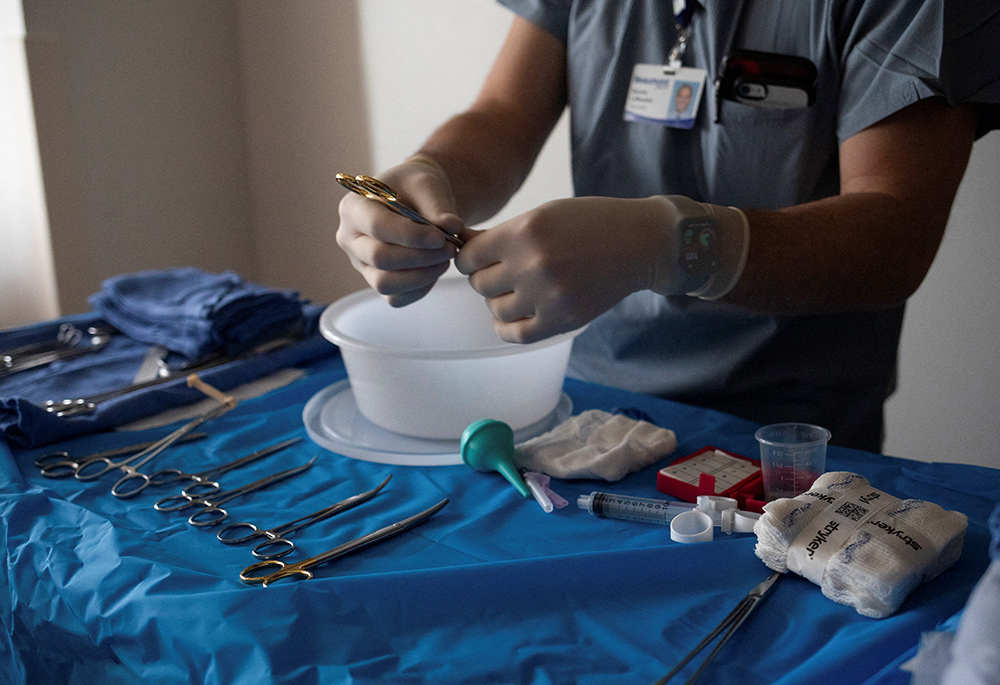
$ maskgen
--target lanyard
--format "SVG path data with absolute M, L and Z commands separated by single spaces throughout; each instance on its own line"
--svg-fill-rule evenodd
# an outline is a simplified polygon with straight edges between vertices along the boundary
M 691 31 L 691 21 L 694 11 L 694 0 L 673 0 L 673 10 L 675 18 L 677 33 L 677 39 L 669 54 L 668 64 L 670 68 L 675 70 L 679 68 L 686 50 Z

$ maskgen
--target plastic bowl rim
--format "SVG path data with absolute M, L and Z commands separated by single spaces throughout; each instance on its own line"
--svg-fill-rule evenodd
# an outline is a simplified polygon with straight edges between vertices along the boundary
M 500 357 L 526 353 L 557 345 L 572 340 L 586 329 L 586 325 L 574 330 L 531 343 L 525 344 L 510 343 L 498 340 L 498 344 L 488 347 L 435 349 L 431 350 L 405 347 L 376 345 L 349 335 L 337 329 L 330 320 L 358 303 L 380 297 L 376 292 L 370 289 L 365 289 L 347 295 L 328 305 L 321 314 L 319 322 L 320 331 L 324 338 L 340 347 L 373 354 L 414 359 L 461 360 Z

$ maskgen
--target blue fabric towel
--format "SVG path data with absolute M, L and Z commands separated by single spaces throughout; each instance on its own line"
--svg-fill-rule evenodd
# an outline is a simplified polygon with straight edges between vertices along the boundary
M 252 351 L 258 344 L 287 335 L 296 342 L 266 353 L 244 355 L 198 373 L 207 382 L 224 391 L 285 368 L 306 364 L 316 359 L 337 353 L 337 348 L 318 333 L 318 319 L 324 307 L 302 302 L 294 292 L 280 291 L 245 282 L 232 272 L 215 275 L 191 268 L 125 274 L 105 281 L 102 291 L 90 298 L 95 312 L 0 332 L 0 350 L 53 339 L 61 323 L 71 323 L 80 329 L 111 324 L 124 334 L 113 336 L 101 351 L 0 378 L 0 436 L 14 445 L 28 447 L 44 445 L 81 435 L 105 430 L 202 398 L 201 392 L 187 387 L 183 377 L 100 403 L 93 412 L 61 418 L 43 409 L 45 401 L 91 396 L 131 385 L 150 345 L 157 344 L 194 360 L 218 351 L 233 356 Z
M 219 351 L 232 355 L 242 352 L 261 342 L 281 335 L 303 324 L 302 304 L 296 292 L 277 290 L 244 281 L 234 273 L 209 274 L 194 267 L 164 270 L 153 270 L 121 275 L 106 280 L 101 291 L 91 296 L 88 302 L 102 318 L 134 340 L 159 345 L 194 360 Z

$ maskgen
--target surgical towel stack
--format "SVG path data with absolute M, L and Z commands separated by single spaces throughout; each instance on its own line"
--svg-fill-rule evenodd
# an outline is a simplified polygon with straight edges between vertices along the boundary
M 768 567 L 779 572 L 792 571 L 818 584 L 824 595 L 839 603 L 854 607 L 861 615 L 882 619 L 896 611 L 907 595 L 921 583 L 933 578 L 951 566 L 960 556 L 968 518 L 960 512 L 945 510 L 933 503 L 915 499 L 901 500 L 875 488 L 862 476 L 845 472 L 825 473 L 816 480 L 809 491 L 794 498 L 783 498 L 767 504 L 754 529 L 758 539 L 755 551 Z
M 295 330 L 304 321 L 302 303 L 295 292 L 276 290 L 246 282 L 234 273 L 208 274 L 194 267 L 165 270 L 154 270 L 116 276 L 105 281 L 101 291 L 91 296 L 89 302 L 101 317 L 131 338 L 146 343 L 160 345 L 193 360 L 217 352 L 238 354 L 258 344 Z

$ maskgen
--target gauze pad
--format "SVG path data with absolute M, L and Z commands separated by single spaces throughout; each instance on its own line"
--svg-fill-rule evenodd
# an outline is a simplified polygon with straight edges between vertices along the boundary
M 599 410 L 590 410 L 571 417 L 548 432 L 515 446 L 514 460 L 519 467 L 564 479 L 600 479 L 608 481 L 617 481 L 671 453 L 676 449 L 676 437 L 673 431 L 659 427 L 646 421 L 636 420 L 620 414 L 613 414 Z

